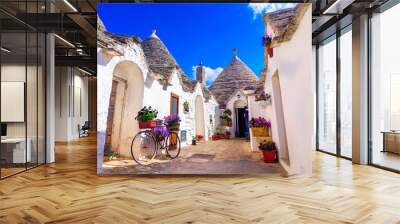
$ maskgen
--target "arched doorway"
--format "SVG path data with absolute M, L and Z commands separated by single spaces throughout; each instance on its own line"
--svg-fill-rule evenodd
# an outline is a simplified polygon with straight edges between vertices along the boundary
M 204 137 L 205 137 L 205 133 L 204 114 L 204 107 L 203 98 L 199 95 L 197 95 L 195 101 L 195 117 L 196 127 L 195 132 L 196 130 L 196 135 L 201 135 Z
M 243 100 L 238 100 L 233 103 L 234 111 L 235 136 L 244 138 L 249 136 L 248 117 L 248 112 L 247 103 Z
M 124 156 L 130 156 L 130 145 L 134 136 L 139 130 L 137 122 L 135 119 L 136 114 L 142 107 L 143 102 L 144 84 L 143 74 L 140 69 L 135 63 L 128 61 L 118 63 L 113 71 L 113 75 L 110 98 L 107 121 L 106 140 L 105 149 L 110 149 L 119 153 Z

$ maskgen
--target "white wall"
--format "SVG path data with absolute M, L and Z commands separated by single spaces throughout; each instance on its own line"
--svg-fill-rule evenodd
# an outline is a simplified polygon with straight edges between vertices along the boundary
M 55 123 L 55 141 L 70 141 L 79 138 L 78 125 L 83 125 L 88 119 L 88 78 L 81 72 L 77 69 L 72 67 L 56 67 L 55 72 Z
M 193 93 L 183 91 L 178 75 L 178 71 L 173 71 L 169 81 L 170 85 L 166 87 L 160 84 L 160 82 L 151 76 L 141 47 L 135 43 L 129 43 L 128 46 L 120 46 L 124 55 L 118 56 L 114 56 L 99 48 L 97 56 L 98 58 L 98 98 L 97 102 L 98 122 L 98 149 L 100 153 L 103 152 L 103 148 L 105 143 L 105 133 L 107 126 L 107 119 L 110 95 L 112 86 L 112 81 L 116 66 L 123 62 L 129 62 L 135 65 L 138 69 L 143 77 L 144 83 L 138 83 L 135 85 L 144 85 L 142 101 L 142 106 L 151 106 L 158 111 L 158 119 L 163 119 L 164 116 L 170 115 L 170 102 L 172 93 L 179 96 L 179 115 L 181 119 L 181 130 L 187 130 L 187 142 L 181 142 L 182 146 L 189 144 L 195 132 L 195 97 L 200 96 L 204 104 L 205 139 L 208 140 L 208 136 L 211 135 L 212 127 L 209 121 L 209 115 L 215 116 L 215 112 L 218 104 L 212 99 L 208 102 L 205 101 L 200 85 L 197 85 Z M 184 114 L 183 103 L 189 101 L 190 112 Z M 134 118 L 138 111 L 130 111 L 131 117 L 128 119 L 138 125 Z M 120 150 L 120 153 L 126 156 L 130 156 L 130 149 L 126 149 Z M 128 140 L 132 140 L 137 131 L 133 130 L 128 133 L 129 137 Z
M 3 64 L 1 67 L 1 80 L 4 81 L 14 82 L 14 81 L 26 83 L 26 108 L 22 108 L 22 110 L 26 110 L 27 120 L 23 122 L 7 122 L 7 137 L 14 138 L 25 138 L 25 134 L 29 140 L 32 153 L 32 161 L 36 162 L 37 155 L 36 152 L 39 151 L 39 162 L 44 164 L 44 146 L 45 148 L 44 137 L 45 132 L 44 127 L 44 91 L 43 82 L 44 74 L 42 74 L 42 68 L 34 66 L 17 64 Z M 10 110 L 10 108 L 1 108 L 1 110 Z
M 274 57 L 269 59 L 269 76 L 266 85 L 267 92 L 271 92 L 271 76 L 277 71 L 279 76 L 284 114 L 284 121 L 285 123 L 290 163 L 290 172 L 294 174 L 299 174 L 310 175 L 312 170 L 311 152 L 313 148 L 314 122 L 314 93 L 315 83 L 312 76 L 312 57 L 311 36 L 312 32 L 311 21 L 311 7 L 309 6 L 299 25 L 297 30 L 290 41 L 283 43 L 274 49 Z M 279 114 L 275 113 L 275 109 L 274 100 L 272 100 L 272 108 L 268 107 L 266 116 L 271 118 L 273 138 L 279 149 L 279 144 L 276 125 Z M 272 99 L 274 99 L 273 91 L 272 93 Z

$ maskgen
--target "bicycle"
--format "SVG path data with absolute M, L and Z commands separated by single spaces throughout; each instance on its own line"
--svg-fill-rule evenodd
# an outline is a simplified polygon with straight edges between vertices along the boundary
M 157 135 L 154 131 L 158 128 L 165 128 L 165 125 L 161 124 L 156 126 L 155 128 L 151 128 L 145 129 L 137 133 L 133 139 L 131 145 L 131 154 L 134 161 L 140 165 L 145 166 L 152 164 L 155 157 L 161 153 L 164 154 L 164 150 L 167 157 L 174 159 L 178 157 L 180 153 L 181 147 L 180 139 L 177 132 L 172 130 L 168 130 L 168 135 L 164 136 Z

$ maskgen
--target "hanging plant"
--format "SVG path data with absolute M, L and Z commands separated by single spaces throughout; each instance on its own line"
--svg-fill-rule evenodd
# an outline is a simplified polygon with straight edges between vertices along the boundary
M 264 35 L 262 38 L 262 44 L 265 46 L 271 45 L 272 41 L 272 37 L 269 35 Z
M 225 126 L 230 127 L 232 126 L 232 121 L 231 114 L 232 116 L 232 111 L 228 109 L 226 109 L 225 111 L 224 109 L 222 116 L 220 116 L 221 124 L 221 126 Z
M 255 95 L 255 101 L 259 103 L 261 106 L 265 107 L 267 105 L 271 104 L 271 95 L 269 93 L 265 93 L 263 90 L 260 94 Z
M 263 45 L 267 47 L 267 52 L 268 54 L 272 59 L 273 55 L 273 48 L 271 47 L 272 41 L 272 37 L 269 35 L 265 35 L 262 37 L 262 41 Z
M 184 112 L 187 113 L 189 112 L 189 102 L 187 101 L 186 100 L 183 104 Z

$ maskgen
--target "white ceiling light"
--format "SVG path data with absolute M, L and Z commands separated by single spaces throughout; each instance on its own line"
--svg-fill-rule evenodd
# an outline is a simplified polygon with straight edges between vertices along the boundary
M 75 45 L 65 39 L 60 36 L 56 34 L 54 34 L 55 36 L 56 37 L 63 42 L 73 48 L 75 48 Z
M 3 51 L 7 53 L 10 53 L 12 51 L 6 48 L 2 47 L 0 48 L 2 52 Z
M 78 71 L 79 70 L 84 73 L 90 76 L 93 75 L 87 71 L 82 69 L 78 67 Z
M 74 12 L 78 12 L 78 11 L 68 0 L 64 0 L 64 3 L 70 7 Z
M 336 1 L 325 10 L 324 10 L 323 14 L 342 14 L 344 9 L 346 8 L 356 0 L 336 0 Z

